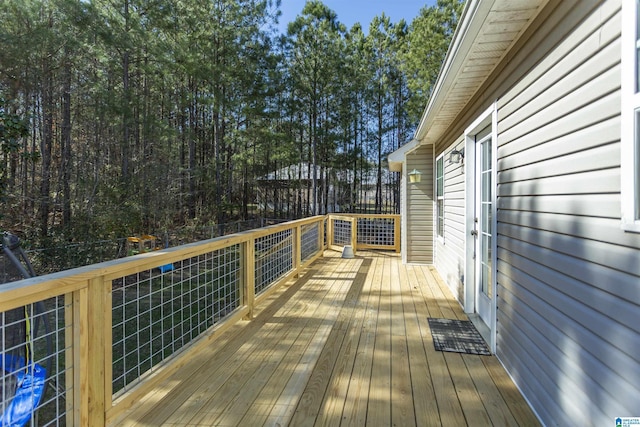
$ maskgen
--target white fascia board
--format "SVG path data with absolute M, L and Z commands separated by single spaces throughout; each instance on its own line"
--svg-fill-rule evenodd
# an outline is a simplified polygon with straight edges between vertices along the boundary
M 470 0 L 465 5 L 461 19 L 454 34 L 453 39 L 433 90 L 414 136 L 418 141 L 423 141 L 440 106 L 447 96 L 458 74 L 463 68 L 466 58 L 494 4 L 492 0 Z
M 388 164 L 390 172 L 402 172 L 404 163 L 407 155 L 417 147 L 419 142 L 415 139 L 413 139 L 393 152 L 388 155 Z

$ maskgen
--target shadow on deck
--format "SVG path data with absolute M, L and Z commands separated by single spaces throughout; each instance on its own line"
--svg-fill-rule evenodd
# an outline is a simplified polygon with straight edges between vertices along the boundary
M 115 424 L 129 426 L 300 426 L 378 425 L 383 426 L 539 425 L 538 421 L 495 356 L 480 356 L 434 351 L 427 317 L 467 318 L 435 271 L 429 266 L 403 265 L 399 255 L 385 252 L 359 252 L 355 259 L 341 259 L 337 253 L 328 252 L 297 279 L 289 282 L 256 307 L 254 320 L 238 322 L 197 353 L 187 356 L 183 366 L 143 399 Z

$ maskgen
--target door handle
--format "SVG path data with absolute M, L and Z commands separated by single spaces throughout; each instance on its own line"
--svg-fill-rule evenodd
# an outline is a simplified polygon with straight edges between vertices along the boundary
M 469 233 L 473 236 L 477 236 L 478 234 L 479 233 L 475 230 L 473 230 Z

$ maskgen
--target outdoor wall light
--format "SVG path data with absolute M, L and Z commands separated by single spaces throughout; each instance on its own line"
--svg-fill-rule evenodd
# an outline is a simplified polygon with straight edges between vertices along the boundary
M 449 163 L 452 163 L 457 164 L 463 162 L 464 158 L 464 148 L 459 149 L 461 150 L 454 149 L 450 152 L 449 161 Z
M 412 170 L 412 171 L 408 173 L 410 183 L 417 183 L 421 182 L 421 177 L 422 173 L 419 171 L 415 169 Z

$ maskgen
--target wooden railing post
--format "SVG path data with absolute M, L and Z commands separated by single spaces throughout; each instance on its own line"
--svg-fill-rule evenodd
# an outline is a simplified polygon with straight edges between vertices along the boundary
M 72 368 L 65 370 L 67 390 L 73 390 L 72 398 L 66 398 L 66 425 L 72 426 L 80 425 L 88 419 L 88 392 L 82 389 L 83 380 L 86 376 L 87 368 L 85 362 L 88 358 L 88 326 L 86 322 L 88 305 L 88 290 L 84 288 L 65 295 L 65 325 L 72 325 L 71 333 L 65 333 L 65 365 Z
M 401 216 L 399 215 L 395 215 L 394 218 L 394 240 L 395 252 L 400 254 L 401 250 Z
M 80 324 L 80 376 L 81 411 L 80 426 L 104 427 L 106 423 L 106 412 L 111 405 L 111 394 L 106 391 L 111 389 L 111 377 L 107 378 L 106 365 L 111 363 L 111 312 L 110 293 L 106 282 L 102 276 L 89 279 L 88 290 L 86 294 L 86 313 L 83 313 L 84 299 L 82 290 L 80 294 L 79 320 Z
M 353 217 L 352 216 L 351 223 L 351 242 L 354 255 L 357 251 L 357 222 L 357 218 Z
M 248 313 L 244 318 L 249 320 L 253 319 L 254 306 L 255 302 L 255 238 L 250 238 L 245 242 L 243 243 L 242 258 L 243 278 L 241 292 L 242 293 L 241 298 L 244 304 L 248 309 Z
M 300 272 L 302 253 L 301 247 L 302 237 L 302 229 L 300 225 L 299 225 L 292 229 L 293 235 L 293 246 L 292 250 L 293 262 L 293 267 L 295 271 L 295 276 L 298 277 Z
M 328 216 L 324 216 L 326 217 L 319 223 L 318 247 L 323 251 L 327 248 L 328 244 L 325 240 L 325 224 L 328 220 Z

